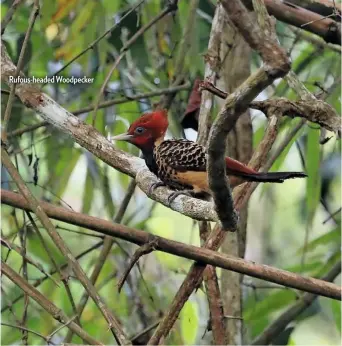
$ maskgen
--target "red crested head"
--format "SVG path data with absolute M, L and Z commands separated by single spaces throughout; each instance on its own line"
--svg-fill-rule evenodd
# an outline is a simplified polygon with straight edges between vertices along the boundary
M 157 141 L 163 140 L 165 134 L 168 126 L 167 111 L 165 110 L 157 110 L 152 112 L 144 114 L 132 123 L 126 133 L 113 137 L 112 136 L 112 140 L 120 140 L 127 141 L 133 144 L 142 150 L 147 149 L 151 149 Z

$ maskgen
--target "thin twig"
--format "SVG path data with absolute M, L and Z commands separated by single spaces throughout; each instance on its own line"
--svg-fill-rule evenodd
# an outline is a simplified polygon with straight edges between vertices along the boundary
M 94 268 L 89 279 L 94 286 L 97 280 L 115 241 L 114 237 L 105 236 L 103 243 L 103 246 L 95 264 Z M 126 211 L 129 203 L 134 193 L 136 185 L 134 180 L 131 180 L 126 193 L 121 204 L 119 209 L 113 221 L 119 223 L 121 222 Z M 85 291 L 82 296 L 76 309 L 78 315 L 80 319 L 85 308 L 88 301 L 89 295 L 87 291 Z M 72 339 L 73 331 L 69 331 L 64 341 L 69 343 Z
M 49 277 L 54 283 L 57 287 L 60 287 L 59 283 L 47 272 L 45 270 L 42 265 L 34 260 L 24 252 L 22 248 L 11 242 L 2 238 L 0 238 L 1 244 L 6 247 L 12 250 L 13 250 L 19 254 L 24 258 L 26 259 L 26 261 L 35 267 L 45 275 Z
M 35 0 L 34 3 L 29 20 L 29 23 L 21 49 L 16 69 L 14 76 L 14 80 L 18 77 L 20 73 L 24 63 L 24 59 L 26 50 L 31 34 L 37 16 L 38 16 L 40 8 L 39 5 L 39 1 Z M 7 103 L 4 115 L 4 121 L 3 119 L 1 134 L 2 132 L 2 140 L 5 141 L 7 140 L 7 130 L 10 117 L 15 96 L 15 91 L 16 85 L 15 80 L 10 87 L 10 92 Z
M 76 261 L 77 260 L 82 258 L 91 252 L 102 246 L 103 242 L 104 241 L 100 241 L 92 246 L 88 249 L 85 250 L 75 257 Z M 10 301 L 8 305 L 3 306 L 1 310 L 1 313 L 3 313 L 9 309 L 16 303 L 24 297 L 23 293 L 22 295 L 17 296 L 11 303 Z M 47 275 L 37 280 L 32 284 L 33 287 L 37 287 L 50 277 Z M 68 263 L 64 263 L 58 267 L 61 271 L 65 269 L 68 265 Z M 57 269 L 54 269 L 50 270 L 49 275 L 51 276 L 57 273 Z
M 48 338 L 41 334 L 31 329 L 26 328 L 18 325 L 13 325 L 8 323 L 2 322 L 1 321 L 1 325 L 9 327 L 18 329 L 20 330 L 29 332 L 38 336 L 44 340 L 47 344 L 49 344 L 52 342 L 48 340 Z
M 147 31 L 151 27 L 161 19 L 173 11 L 177 10 L 177 4 L 178 0 L 169 0 L 167 5 L 164 10 L 155 17 L 148 23 L 142 27 L 124 44 L 120 51 L 119 55 L 114 62 L 111 68 L 106 76 L 94 103 L 94 107 L 92 121 L 92 125 L 94 126 L 96 122 L 96 118 L 98 107 L 99 109 L 100 100 L 109 81 L 114 71 L 117 67 L 125 55 L 131 45 L 135 43 L 137 39 Z
M 16 183 L 20 191 L 32 208 L 32 209 L 47 231 L 49 235 L 61 252 L 69 262 L 75 274 L 86 290 L 88 290 L 89 294 L 93 299 L 107 321 L 112 332 L 115 338 L 119 344 L 129 344 L 120 324 L 105 304 L 88 278 L 79 264 L 75 259 L 70 250 L 65 243 L 44 211 L 39 203 L 32 194 L 18 173 L 5 149 L 1 146 L 1 160 L 8 172 Z
M 58 264 L 57 263 L 51 253 L 45 241 L 45 240 L 36 224 L 36 223 L 33 218 L 29 212 L 26 212 L 27 215 L 31 224 L 41 243 L 46 253 L 49 258 L 51 263 L 55 269 L 58 273 L 62 282 L 64 286 L 74 314 L 78 317 L 77 312 L 71 290 L 68 283 L 68 279 L 59 268 Z M 77 321 L 77 324 L 81 326 L 79 318 L 77 318 L 76 323 Z
M 137 334 L 133 336 L 130 338 L 133 344 L 136 344 L 140 338 L 152 330 L 157 327 L 161 320 L 161 319 L 147 327 L 143 330 Z
M 41 293 L 33 287 L 17 273 L 5 263 L 2 260 L 2 265 L 1 269 L 2 273 L 6 276 L 26 293 L 50 314 L 54 319 L 63 324 L 70 320 L 60 309 L 51 302 Z M 74 322 L 71 322 L 66 326 L 71 329 L 83 340 L 87 343 L 93 345 L 103 345 L 92 337 Z
M 124 272 L 121 278 L 118 282 L 118 291 L 120 294 L 123 285 L 125 281 L 133 267 L 138 261 L 141 257 L 154 251 L 158 245 L 158 240 L 152 236 L 152 240 L 147 243 L 146 243 L 137 249 L 134 253 L 132 257 L 128 266 Z
M 51 77 L 59 74 L 63 71 L 75 61 L 83 55 L 88 51 L 92 49 L 104 38 L 108 35 L 112 33 L 115 29 L 121 26 L 124 20 L 125 19 L 141 5 L 145 0 L 141 0 L 135 5 L 127 12 L 126 12 L 124 16 L 121 17 L 119 21 L 115 23 L 115 24 L 96 39 L 91 43 L 88 46 L 88 47 L 74 57 L 66 64 L 60 69 L 54 73 Z
M 74 320 L 78 318 L 77 314 L 76 316 L 73 317 L 66 322 L 62 325 L 60 326 L 55 330 L 47 336 L 47 339 L 50 341 L 52 339 L 53 335 L 54 335 L 62 329 L 69 324 Z M 80 325 L 79 323 L 78 325 Z
M 6 28 L 12 19 L 15 12 L 19 6 L 23 1 L 24 0 L 14 0 L 11 6 L 8 10 L 6 14 L 4 19 L 2 21 L 0 27 L 1 25 L 1 36 L 3 35 Z

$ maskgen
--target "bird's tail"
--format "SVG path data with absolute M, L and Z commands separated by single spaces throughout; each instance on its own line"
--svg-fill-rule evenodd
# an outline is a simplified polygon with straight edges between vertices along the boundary
M 299 178 L 304 178 L 308 175 L 302 172 L 270 172 L 266 173 L 262 172 L 258 172 L 251 174 L 252 173 L 244 174 L 240 172 L 239 171 L 239 176 L 244 178 L 244 179 L 248 181 L 259 182 L 284 183 L 283 182 L 288 179 Z

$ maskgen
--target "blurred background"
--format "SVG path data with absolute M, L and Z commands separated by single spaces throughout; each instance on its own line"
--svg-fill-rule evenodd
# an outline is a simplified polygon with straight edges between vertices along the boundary
M 320 278 L 336 263 L 340 261 L 341 155 L 340 141 L 332 134 L 311 123 L 300 124 L 301 119 L 283 117 L 281 121 L 278 136 L 270 155 L 298 128 L 273 164 L 271 170 L 306 171 L 310 179 L 289 180 L 283 184 L 260 184 L 249 200 L 245 259 Z M 39 116 L 15 99 L 9 125 L 9 153 L 36 198 L 83 213 L 113 221 L 126 194 L 132 195 L 121 223 L 144 231 L 189 244 L 200 245 L 198 223 L 153 201 L 132 184 L 131 178 L 111 168 L 78 145 L 65 134 L 44 123 Z M 141 114 L 152 109 L 163 98 L 171 97 L 167 102 L 171 123 L 168 136 L 196 140 L 196 116 L 186 110 L 195 78 L 204 78 L 205 60 L 216 1 L 200 0 L 192 13 L 194 1 L 179 1 L 178 10 L 167 14 L 130 45 L 105 87 L 101 101 L 122 100 L 110 106 L 98 109 L 94 126 L 105 136 L 125 132 L 130 123 Z M 133 35 L 167 6 L 167 1 L 144 1 L 140 7 L 120 20 L 138 1 L 43 0 L 25 53 L 23 72 L 29 76 L 42 77 L 55 75 L 94 78 L 91 84 L 41 84 L 42 90 L 71 112 L 76 112 L 83 121 L 92 125 L 93 112 L 83 109 L 94 104 L 106 77 L 124 46 Z M 117 283 L 137 246 L 116 239 L 96 284 L 100 294 L 119 319 L 128 336 L 133 337 L 159 320 L 171 302 L 192 263 L 188 260 L 159 252 L 144 256 L 131 272 L 120 295 L 117 290 Z M 341 47 L 324 42 L 317 36 L 277 20 L 276 29 L 280 43 L 290 54 L 294 71 L 309 91 L 325 100 L 340 114 L 341 106 Z M 243 319 L 242 332 L 244 343 L 248 344 L 282 313 L 300 298 L 301 292 L 245 276 L 241 283 L 243 310 L 233 316 Z M 338 301 L 320 297 L 307 309 L 296 317 L 278 337 L 273 344 L 310 345 L 328 345 L 339 344 L 341 329 L 341 307 Z M 26 327 L 48 337 L 60 326 L 31 299 L 28 306 L 21 290 L 2 276 L 2 322 L 15 326 L 27 310 Z M 166 344 L 208 344 L 212 343 L 207 298 L 201 287 L 187 302 Z M 53 270 L 50 260 L 29 220 L 23 211 L 2 205 L 2 238 L 26 249 L 26 253 L 42 266 L 46 272 Z M 97 262 L 101 247 L 94 247 L 100 240 L 100 234 L 65 223 L 53 221 L 61 235 L 75 256 L 82 254 L 78 261 L 89 276 Z M 2 37 L 12 59 L 16 64 L 24 40 L 33 1 L 22 1 Z M 73 313 L 68 296 L 63 286 L 59 287 L 36 268 L 28 265 L 27 280 L 71 317 Z M 114 340 L 102 315 L 90 298 L 82 315 L 82 328 L 103 343 L 113 344 Z M 263 113 L 251 110 L 250 117 L 252 126 L 250 136 L 252 148 L 256 148 L 264 135 L 267 120 Z M 300 97 L 283 81 L 277 81 L 258 96 L 258 101 L 278 96 L 296 100 Z M 1 344 L 23 344 L 22 330 L 2 325 Z M 2 244 L 1 256 L 10 266 L 21 273 L 23 263 L 21 255 Z M 64 259 L 37 222 L 50 253 L 59 266 L 64 263 Z M 138 95 L 168 89 L 179 76 L 177 92 L 131 100 Z M 68 283 L 77 305 L 84 291 L 82 286 L 71 276 Z M 116 28 L 63 70 L 65 65 L 116 23 Z M 249 71 L 255 71 L 261 64 L 260 57 L 248 51 L 247 60 Z M 2 167 L 1 182 L 2 189 L 17 190 L 7 172 Z M 67 335 L 67 328 L 62 328 L 53 335 L 51 342 L 60 344 Z M 138 157 L 138 149 L 126 143 L 114 143 L 119 148 Z M 9 88 L 2 83 L 2 114 L 6 108 Z M 45 340 L 29 332 L 28 344 L 45 344 Z M 1 19 L 5 17 L 13 1 L 1 1 Z M 219 102 L 216 97 L 211 113 L 213 120 L 219 109 Z M 148 339 L 145 334 L 134 342 L 143 345 Z M 69 342 L 82 343 L 81 339 L 74 335 Z M 224 273 L 217 269 L 220 283 Z M 237 63 L 243 56 L 235 56 Z

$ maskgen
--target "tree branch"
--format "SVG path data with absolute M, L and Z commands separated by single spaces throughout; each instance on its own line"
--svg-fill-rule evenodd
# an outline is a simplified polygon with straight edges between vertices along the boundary
M 79 259 L 83 257 L 92 251 L 100 247 L 103 243 L 103 241 L 100 241 L 92 246 L 88 249 L 80 253 L 79 255 L 75 256 L 75 259 Z M 1 309 L 1 313 L 5 312 L 7 309 L 11 309 L 11 306 L 18 302 L 20 300 L 25 296 L 23 295 L 19 295 L 12 301 L 7 305 L 3 306 Z M 68 263 L 64 263 L 57 268 L 59 269 L 53 269 L 49 271 L 49 275 L 51 276 L 58 272 L 59 271 L 57 270 L 62 270 L 65 269 L 68 265 Z M 46 280 L 46 279 L 50 277 L 47 275 L 43 277 L 36 280 L 32 285 L 33 287 L 37 287 Z
M 1 261 L 1 272 L 6 276 L 26 293 L 41 306 L 51 315 L 54 319 L 63 324 L 67 323 L 70 320 L 61 310 L 46 298 L 46 297 L 33 287 L 17 273 L 6 264 L 5 262 Z M 89 335 L 80 327 L 74 322 L 71 322 L 66 325 L 71 330 L 87 343 L 93 345 L 104 345 L 99 342 Z
M 272 0 L 263 0 L 266 6 L 269 14 L 281 21 L 291 25 L 315 34 L 321 37 L 326 41 L 334 44 L 341 45 L 341 25 L 332 19 L 328 18 L 305 9 L 299 6 L 292 4 L 288 1 Z M 253 9 L 252 0 L 242 0 L 245 5 L 250 9 Z
M 252 101 L 248 107 L 259 110 L 269 117 L 276 113 L 278 115 L 292 117 L 290 118 L 300 117 L 309 121 L 315 123 L 328 130 L 337 133 L 341 132 L 341 117 L 337 115 L 335 109 L 325 102 L 315 98 L 293 101 L 280 97 L 277 97 L 262 101 Z M 201 88 L 209 91 L 221 98 L 227 98 L 227 93 L 219 89 L 208 81 L 205 81 L 200 84 Z
M 155 236 L 157 240 L 156 250 L 161 251 L 200 262 L 199 266 L 204 266 L 210 264 L 225 269 L 234 271 L 286 286 L 329 297 L 337 300 L 341 299 L 341 291 L 339 286 L 316 279 L 303 276 L 266 265 L 262 265 L 231 256 L 224 255 L 215 251 L 182 243 L 157 236 Z M 131 228 L 105 220 L 72 211 L 65 208 L 56 206 L 46 202 L 40 201 L 41 208 L 51 218 L 89 229 L 112 237 L 116 237 L 138 245 L 142 245 L 150 242 L 150 235 L 144 231 Z M 9 191 L 1 189 L 1 203 L 32 212 L 32 206 L 19 194 Z M 210 236 L 205 244 L 211 243 L 217 232 L 214 229 L 214 234 Z
M 124 273 L 118 283 L 118 292 L 120 293 L 123 286 L 131 270 L 141 257 L 154 251 L 155 250 L 157 245 L 158 245 L 158 241 L 156 237 L 155 239 L 154 236 L 150 235 L 152 239 L 148 242 L 142 245 L 135 251 L 132 257 L 128 266 L 124 272 Z
M 87 290 L 108 323 L 109 327 L 118 343 L 125 345 L 130 343 L 125 336 L 120 324 L 112 313 L 104 303 L 102 299 L 99 295 L 96 290 L 87 277 L 80 265 L 76 260 L 67 246 L 42 208 L 41 204 L 37 201 L 20 176 L 5 149 L 1 146 L 1 160 L 4 166 L 12 178 L 16 183 L 20 191 L 23 195 L 32 210 L 39 219 L 53 241 L 60 251 L 68 261 L 76 276 L 82 284 L 85 289 Z
M 221 1 L 221 2 L 235 26 L 237 27 L 249 45 L 257 51 L 261 56 L 265 65 L 252 75 L 243 83 L 230 95 L 226 99 L 223 107 L 219 113 L 212 127 L 209 138 L 208 155 L 208 169 L 209 185 L 212 192 L 219 218 L 225 230 L 235 231 L 237 226 L 237 219 L 234 212 L 233 200 L 229 185 L 229 181 L 226 177 L 225 170 L 225 165 L 226 139 L 229 132 L 233 127 L 239 116 L 248 108 L 248 104 L 265 88 L 269 85 L 277 78 L 285 75 L 290 70 L 290 63 L 285 51 L 279 47 L 277 43 L 265 29 L 265 33 L 257 26 L 255 26 L 249 14 L 240 1 Z
M 108 256 L 111 250 L 114 243 L 114 238 L 107 236 L 106 235 L 103 242 L 103 246 L 94 266 L 94 268 L 91 274 L 90 279 L 91 282 L 94 286 L 98 278 Z M 121 223 L 123 217 L 127 209 L 129 203 L 134 193 L 136 186 L 134 180 L 131 180 L 126 193 L 115 217 L 113 222 Z M 88 291 L 85 291 L 82 296 L 77 307 L 78 315 L 80 319 L 88 300 L 89 296 Z M 64 341 L 65 342 L 70 342 L 72 339 L 72 333 L 73 332 L 69 331 Z

